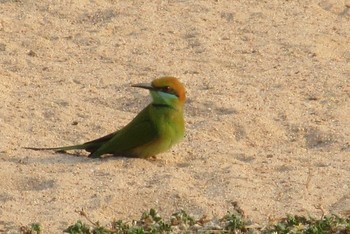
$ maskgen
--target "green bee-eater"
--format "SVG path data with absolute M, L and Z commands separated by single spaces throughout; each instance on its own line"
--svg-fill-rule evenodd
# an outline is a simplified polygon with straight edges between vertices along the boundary
M 48 148 L 37 148 L 27 147 L 27 149 L 40 150 L 48 150 L 63 151 L 79 149 L 90 152 L 89 157 L 97 158 L 105 154 L 112 154 L 116 156 L 137 157 L 145 158 L 150 157 L 165 151 L 183 138 L 185 130 L 183 112 L 183 107 L 185 100 L 185 88 L 175 77 L 163 77 L 158 79 L 153 80 L 151 84 L 147 84 L 143 83 L 132 85 L 132 87 L 144 88 L 149 90 L 152 97 L 152 102 L 145 108 L 128 124 L 123 128 L 115 132 L 100 138 L 78 145 L 62 147 Z

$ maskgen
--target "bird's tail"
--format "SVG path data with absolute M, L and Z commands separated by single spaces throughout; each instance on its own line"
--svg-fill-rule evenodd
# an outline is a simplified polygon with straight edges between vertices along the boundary
M 65 151 L 79 149 L 86 149 L 88 146 L 86 144 L 83 144 L 79 145 L 68 146 L 60 147 L 53 147 L 47 148 L 31 147 L 24 147 L 24 149 L 37 150 L 48 150 L 61 151 Z
M 38 147 L 24 147 L 25 149 L 36 150 L 52 150 L 60 152 L 62 152 L 70 150 L 86 150 L 86 151 L 91 153 L 92 154 L 102 145 L 112 139 L 115 134 L 116 133 L 112 133 L 105 136 L 92 141 L 87 142 L 82 144 L 69 146 L 57 147 L 42 148 Z M 98 157 L 94 155 L 93 157 Z

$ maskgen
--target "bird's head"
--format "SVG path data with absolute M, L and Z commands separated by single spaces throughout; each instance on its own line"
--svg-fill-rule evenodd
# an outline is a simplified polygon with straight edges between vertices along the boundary
M 183 85 L 177 78 L 173 77 L 162 77 L 152 81 L 150 84 L 146 83 L 143 83 L 132 85 L 132 87 L 137 87 L 147 89 L 150 91 L 153 100 L 153 104 L 166 105 L 173 107 L 183 106 L 185 99 L 185 89 Z

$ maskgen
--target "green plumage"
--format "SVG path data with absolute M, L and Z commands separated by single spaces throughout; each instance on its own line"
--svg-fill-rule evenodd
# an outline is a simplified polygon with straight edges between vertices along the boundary
M 145 158 L 153 156 L 167 150 L 182 139 L 185 131 L 183 113 L 183 105 L 185 98 L 185 94 L 183 86 L 176 78 L 170 77 L 165 77 L 154 80 L 151 85 L 147 84 L 138 84 L 133 86 L 148 89 L 149 89 L 153 98 L 153 102 L 144 109 L 127 125 L 123 128 L 115 132 L 94 140 L 78 145 L 64 147 L 46 148 L 34 148 L 30 147 L 27 149 L 40 150 L 48 150 L 63 151 L 80 149 L 90 152 L 89 157 L 97 158 L 105 154 L 112 154 L 116 156 L 138 157 Z

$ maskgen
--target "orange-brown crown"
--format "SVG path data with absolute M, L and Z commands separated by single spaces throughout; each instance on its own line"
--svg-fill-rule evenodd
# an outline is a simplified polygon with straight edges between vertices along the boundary
M 182 104 L 185 102 L 186 96 L 185 92 L 185 88 L 183 85 L 177 78 L 173 77 L 162 77 L 152 81 L 152 86 L 156 89 L 164 89 L 166 93 L 167 89 L 169 93 L 172 93 L 178 97 L 180 103 Z

